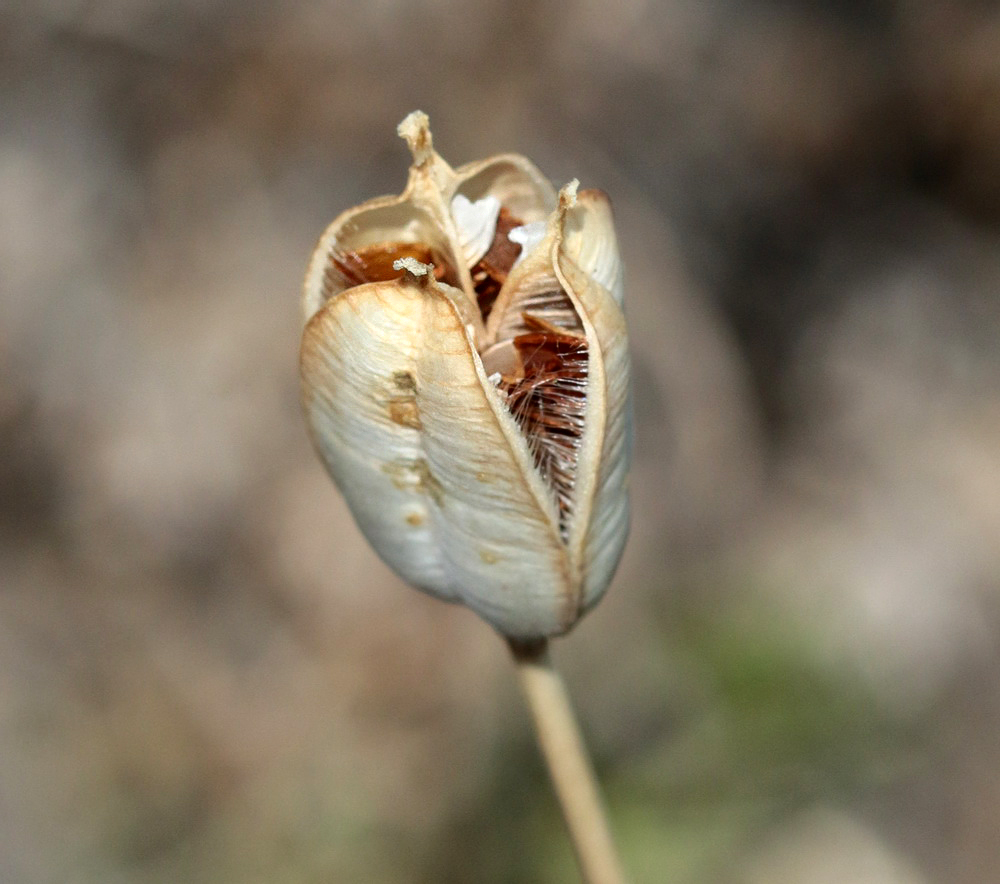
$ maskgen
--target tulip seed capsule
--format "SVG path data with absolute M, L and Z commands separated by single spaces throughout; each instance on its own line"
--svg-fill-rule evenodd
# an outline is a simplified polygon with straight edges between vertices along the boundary
M 628 525 L 629 371 L 619 255 L 608 200 L 600 191 L 578 191 L 574 181 L 557 194 L 527 158 L 502 155 L 453 169 L 434 151 L 426 116 L 415 111 L 398 128 L 414 155 L 407 186 L 401 196 L 376 198 L 340 215 L 322 235 L 310 264 L 303 293 L 304 330 L 301 353 L 302 402 L 313 443 L 376 552 L 408 582 L 440 598 L 465 603 L 509 638 L 536 639 L 566 632 L 606 591 L 623 549 Z

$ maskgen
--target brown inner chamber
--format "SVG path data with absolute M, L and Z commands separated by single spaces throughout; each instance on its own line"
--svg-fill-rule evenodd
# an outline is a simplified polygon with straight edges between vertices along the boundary
M 521 251 L 521 246 L 508 238 L 508 232 L 524 223 L 504 207 L 501 206 L 492 243 L 483 257 L 471 269 L 471 276 L 481 314 L 485 323 L 488 318 L 501 288 Z
M 393 267 L 394 262 L 403 258 L 412 258 L 422 263 L 433 265 L 433 276 L 439 281 L 455 286 L 460 285 L 456 274 L 442 254 L 421 243 L 388 242 L 332 254 L 332 263 L 327 271 L 327 278 L 334 271 L 340 275 L 340 285 L 331 286 L 330 290 L 348 288 L 367 283 L 389 281 L 400 278 L 403 273 Z
M 568 522 L 572 513 L 573 493 L 580 443 L 584 429 L 587 390 L 588 352 L 586 338 L 557 330 L 527 313 L 523 318 L 528 331 L 514 337 L 513 342 L 521 367 L 522 376 L 501 378 L 500 387 L 506 394 L 508 407 L 528 440 L 534 463 L 555 493 L 559 509 L 560 527 L 564 537 L 568 534 Z

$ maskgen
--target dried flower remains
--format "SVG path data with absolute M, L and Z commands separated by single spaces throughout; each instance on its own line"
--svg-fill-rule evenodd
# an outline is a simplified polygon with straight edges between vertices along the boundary
M 557 193 L 528 159 L 505 154 L 453 169 L 433 150 L 426 116 L 415 111 L 398 128 L 414 154 L 408 184 L 401 196 L 376 198 L 339 216 L 321 237 L 308 270 L 303 297 L 302 400 L 312 440 L 362 529 L 380 556 L 408 582 L 439 597 L 467 604 L 506 636 L 531 639 L 565 632 L 602 596 L 615 569 L 627 534 L 627 476 L 630 428 L 628 352 L 622 304 L 621 268 L 609 202 L 603 193 L 569 184 Z

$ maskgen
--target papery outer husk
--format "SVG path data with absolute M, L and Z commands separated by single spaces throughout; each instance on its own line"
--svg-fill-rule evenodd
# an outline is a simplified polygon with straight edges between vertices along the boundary
M 624 547 L 628 525 L 627 473 L 630 454 L 629 364 L 622 304 L 621 266 L 609 203 L 601 192 L 563 189 L 556 212 L 555 192 L 534 165 L 518 155 L 501 155 L 453 170 L 433 151 L 425 119 L 414 113 L 399 127 L 415 157 L 404 194 L 372 200 L 335 218 L 321 237 L 308 271 L 303 298 L 302 399 L 312 440 L 374 550 L 406 581 L 438 597 L 465 603 L 506 636 L 532 638 L 565 633 L 605 592 Z M 500 331 L 502 307 L 520 286 L 533 285 L 541 274 L 559 282 L 581 318 L 588 343 L 588 396 L 568 539 L 562 540 L 554 497 L 535 467 L 527 443 L 498 390 L 488 381 L 477 351 Z M 400 280 L 327 292 L 323 278 L 333 252 L 378 242 L 424 242 L 456 261 L 459 245 L 450 210 L 451 198 L 459 191 L 473 201 L 492 193 L 524 223 L 549 217 L 546 239 L 513 269 L 496 302 L 487 333 L 477 309 L 468 268 L 456 265 L 464 291 L 408 274 Z M 394 380 L 406 371 L 415 381 L 415 390 L 405 391 Z
M 474 202 L 487 195 L 496 196 L 505 207 L 523 223 L 545 220 L 556 206 L 556 192 L 551 184 L 533 164 L 524 157 L 514 154 L 506 154 L 464 165 L 456 171 L 454 188 L 447 195 L 448 205 L 455 194 L 461 193 Z
M 571 558 L 578 563 L 583 579 L 580 615 L 594 606 L 606 591 L 624 550 L 629 524 L 628 474 L 632 443 L 632 412 L 627 331 L 621 305 L 623 300 L 622 271 L 609 200 L 601 191 L 581 190 L 574 206 L 568 208 L 563 226 L 564 236 L 555 253 L 556 269 L 587 328 L 587 338 L 591 342 L 588 376 L 588 410 L 579 462 L 595 465 L 585 473 L 578 468 L 576 492 L 578 507 L 569 542 Z
M 436 284 L 374 283 L 352 288 L 326 304 L 310 321 L 304 333 L 301 360 L 303 403 L 313 441 L 348 503 L 360 527 L 379 555 L 408 582 L 439 597 L 463 602 L 506 635 L 527 638 L 563 633 L 576 618 L 578 581 L 571 577 L 568 555 L 559 538 L 554 505 L 534 468 L 521 432 L 485 375 L 454 300 L 462 294 Z M 407 400 L 397 380 L 406 371 L 415 382 L 412 400 L 420 430 L 391 418 L 391 402 Z
M 576 197 L 576 204 L 568 209 L 560 250 L 564 259 L 573 261 L 575 265 L 611 294 L 620 307 L 624 305 L 623 269 L 619 251 L 610 200 L 604 192 L 596 189 L 586 189 L 579 192 Z

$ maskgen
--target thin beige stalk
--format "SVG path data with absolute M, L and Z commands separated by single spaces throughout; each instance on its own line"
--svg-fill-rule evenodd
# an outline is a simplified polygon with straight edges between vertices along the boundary
M 533 717 L 538 740 L 563 812 L 584 881 L 588 884 L 624 884 L 625 878 L 604 810 L 595 775 L 562 679 L 554 667 L 546 639 L 531 643 L 510 642 L 521 685 Z

